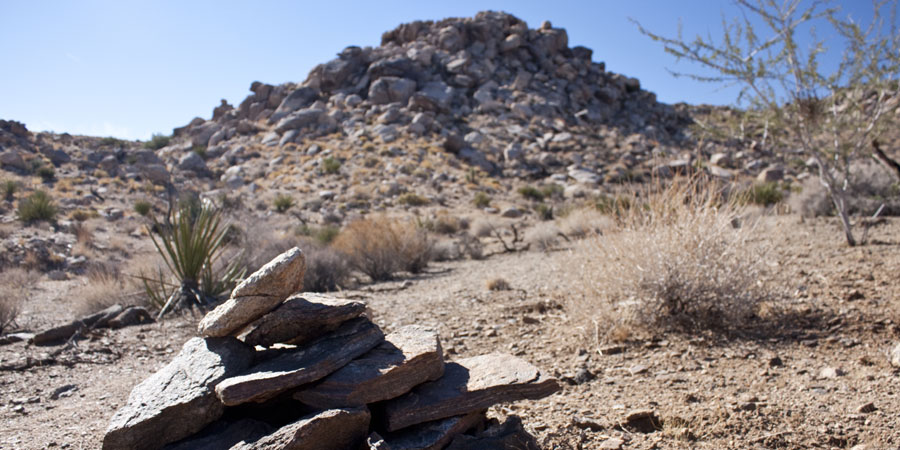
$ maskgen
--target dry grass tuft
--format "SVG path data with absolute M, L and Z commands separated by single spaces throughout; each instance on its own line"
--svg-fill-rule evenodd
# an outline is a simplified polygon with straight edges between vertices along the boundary
M 535 246 L 538 250 L 546 252 L 556 247 L 560 240 L 560 230 L 555 225 L 547 223 L 541 223 L 532 228 L 527 231 L 525 239 L 526 242 Z
M 614 221 L 608 216 L 604 214 L 595 207 L 584 207 L 571 210 L 563 217 L 557 220 L 560 229 L 566 236 L 572 239 L 582 239 L 596 235 L 612 229 L 615 227 Z
M 20 268 L 13 268 L 0 272 L 0 334 L 2 334 L 10 329 L 14 324 L 19 314 L 21 305 L 23 301 L 38 281 L 40 275 Z
M 357 220 L 348 224 L 334 241 L 334 247 L 345 254 L 351 267 L 367 275 L 374 281 L 390 280 L 397 272 L 404 271 L 415 273 L 421 272 L 431 260 L 433 242 L 426 232 L 411 221 L 379 215 Z
M 79 317 L 100 311 L 116 304 L 124 306 L 135 305 L 147 306 L 148 302 L 143 288 L 138 279 L 122 272 L 119 265 L 111 263 L 93 263 L 85 270 L 86 280 L 84 285 L 78 286 L 72 294 L 75 301 L 75 312 Z M 145 270 L 135 270 L 134 274 L 147 272 Z
M 621 212 L 617 229 L 605 235 L 580 242 L 573 254 L 583 269 L 584 295 L 573 300 L 573 315 L 589 316 L 594 324 L 590 327 L 598 340 L 616 338 L 611 334 L 626 335 L 635 330 L 656 334 L 665 331 L 684 331 L 738 327 L 756 314 L 762 304 L 779 298 L 779 291 L 766 270 L 762 248 L 755 238 L 753 226 L 734 227 L 743 211 L 735 202 L 724 201 L 716 186 L 694 180 L 656 189 L 644 198 L 634 200 L 640 207 Z

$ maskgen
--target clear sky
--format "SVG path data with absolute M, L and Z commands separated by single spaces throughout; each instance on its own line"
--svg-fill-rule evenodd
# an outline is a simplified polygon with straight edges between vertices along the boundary
M 311 68 L 332 58 L 347 45 L 378 46 L 382 33 L 408 21 L 472 16 L 480 10 L 504 10 L 526 21 L 534 29 L 545 19 L 568 31 L 570 46 L 581 45 L 594 49 L 594 61 L 604 61 L 608 70 L 637 78 L 663 102 L 730 104 L 735 100 L 735 90 L 673 77 L 665 69 L 692 70 L 684 63 L 677 65 L 658 45 L 640 34 L 628 17 L 663 35 L 676 35 L 680 18 L 685 36 L 720 34 L 722 15 L 733 15 L 734 7 L 728 0 L 542 0 L 365 1 L 101 0 L 0 0 L 0 118 L 22 121 L 31 129 L 145 140 L 157 132 L 167 134 L 198 116 L 208 118 L 221 98 L 237 106 L 246 96 L 251 82 L 257 80 L 273 84 L 303 81 Z M 841 7 L 857 16 L 871 15 L 867 0 L 846 0 Z

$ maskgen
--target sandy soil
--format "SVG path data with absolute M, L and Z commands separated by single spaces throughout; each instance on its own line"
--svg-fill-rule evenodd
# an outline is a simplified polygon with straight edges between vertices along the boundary
M 579 289 L 567 250 L 496 255 L 486 260 L 435 263 L 421 276 L 368 286 L 342 294 L 368 301 L 375 321 L 387 331 L 412 322 L 437 327 L 449 359 L 505 350 L 522 357 L 564 380 L 564 390 L 547 399 L 493 407 L 488 414 L 498 417 L 517 413 L 545 448 L 679 449 L 684 448 L 900 448 L 900 370 L 890 367 L 887 352 L 900 337 L 900 304 L 896 279 L 900 269 L 900 220 L 888 219 L 870 229 L 872 244 L 854 249 L 844 246 L 837 223 L 829 219 L 803 221 L 797 216 L 779 216 L 766 219 L 773 250 L 767 263 L 777 264 L 788 285 L 791 318 L 736 335 L 678 334 L 620 343 L 596 343 L 585 339 L 565 307 Z M 0 347 L 0 367 L 28 359 L 54 361 L 43 366 L 0 372 L 0 449 L 98 448 L 110 416 L 125 401 L 132 386 L 164 365 L 194 332 L 197 318 L 187 315 L 151 325 L 100 332 L 72 347 L 34 347 L 21 342 Z M 66 296 L 72 282 L 45 282 L 40 293 L 29 300 L 22 321 L 24 328 L 72 318 Z M 643 432 L 621 426 L 629 412 L 650 409 L 656 426 Z M 511 290 L 489 291 L 485 284 L 494 277 L 508 280 Z

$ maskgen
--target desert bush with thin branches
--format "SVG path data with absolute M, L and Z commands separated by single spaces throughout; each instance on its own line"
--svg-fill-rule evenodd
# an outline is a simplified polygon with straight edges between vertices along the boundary
M 412 221 L 386 217 L 381 215 L 359 219 L 350 223 L 343 229 L 334 242 L 334 247 L 347 255 L 350 266 L 369 276 L 374 281 L 390 280 L 397 272 L 404 271 L 416 273 L 424 269 L 431 260 L 433 242 L 425 230 L 420 228 Z
M 0 334 L 2 334 L 10 329 L 14 324 L 20 312 L 20 306 L 38 280 L 38 274 L 19 268 L 12 268 L 0 272 L 0 286 L 4 286 L 0 291 Z
M 573 254 L 583 269 L 584 296 L 573 300 L 573 309 L 592 319 L 591 332 L 600 340 L 608 338 L 624 329 L 642 330 L 648 332 L 706 330 L 737 326 L 757 313 L 761 304 L 779 299 L 779 290 L 763 263 L 763 248 L 752 225 L 739 224 L 743 211 L 738 202 L 726 200 L 715 187 L 695 180 L 653 190 L 643 199 L 635 197 L 632 203 L 641 204 L 622 213 L 617 227 L 609 232 L 580 242 Z

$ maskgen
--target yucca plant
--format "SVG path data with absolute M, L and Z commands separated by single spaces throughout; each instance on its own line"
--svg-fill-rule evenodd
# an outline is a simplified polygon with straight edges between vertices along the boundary
M 177 307 L 194 307 L 205 308 L 231 289 L 244 274 L 239 258 L 232 258 L 230 262 L 223 262 L 228 226 L 223 223 L 221 211 L 209 205 L 203 205 L 197 213 L 189 204 L 183 204 L 177 211 L 170 213 L 162 223 L 154 218 L 153 230 L 158 231 L 158 236 L 150 235 L 154 245 L 162 257 L 169 272 L 168 277 L 160 268 L 153 276 L 140 275 L 151 302 L 160 309 L 159 317 Z

